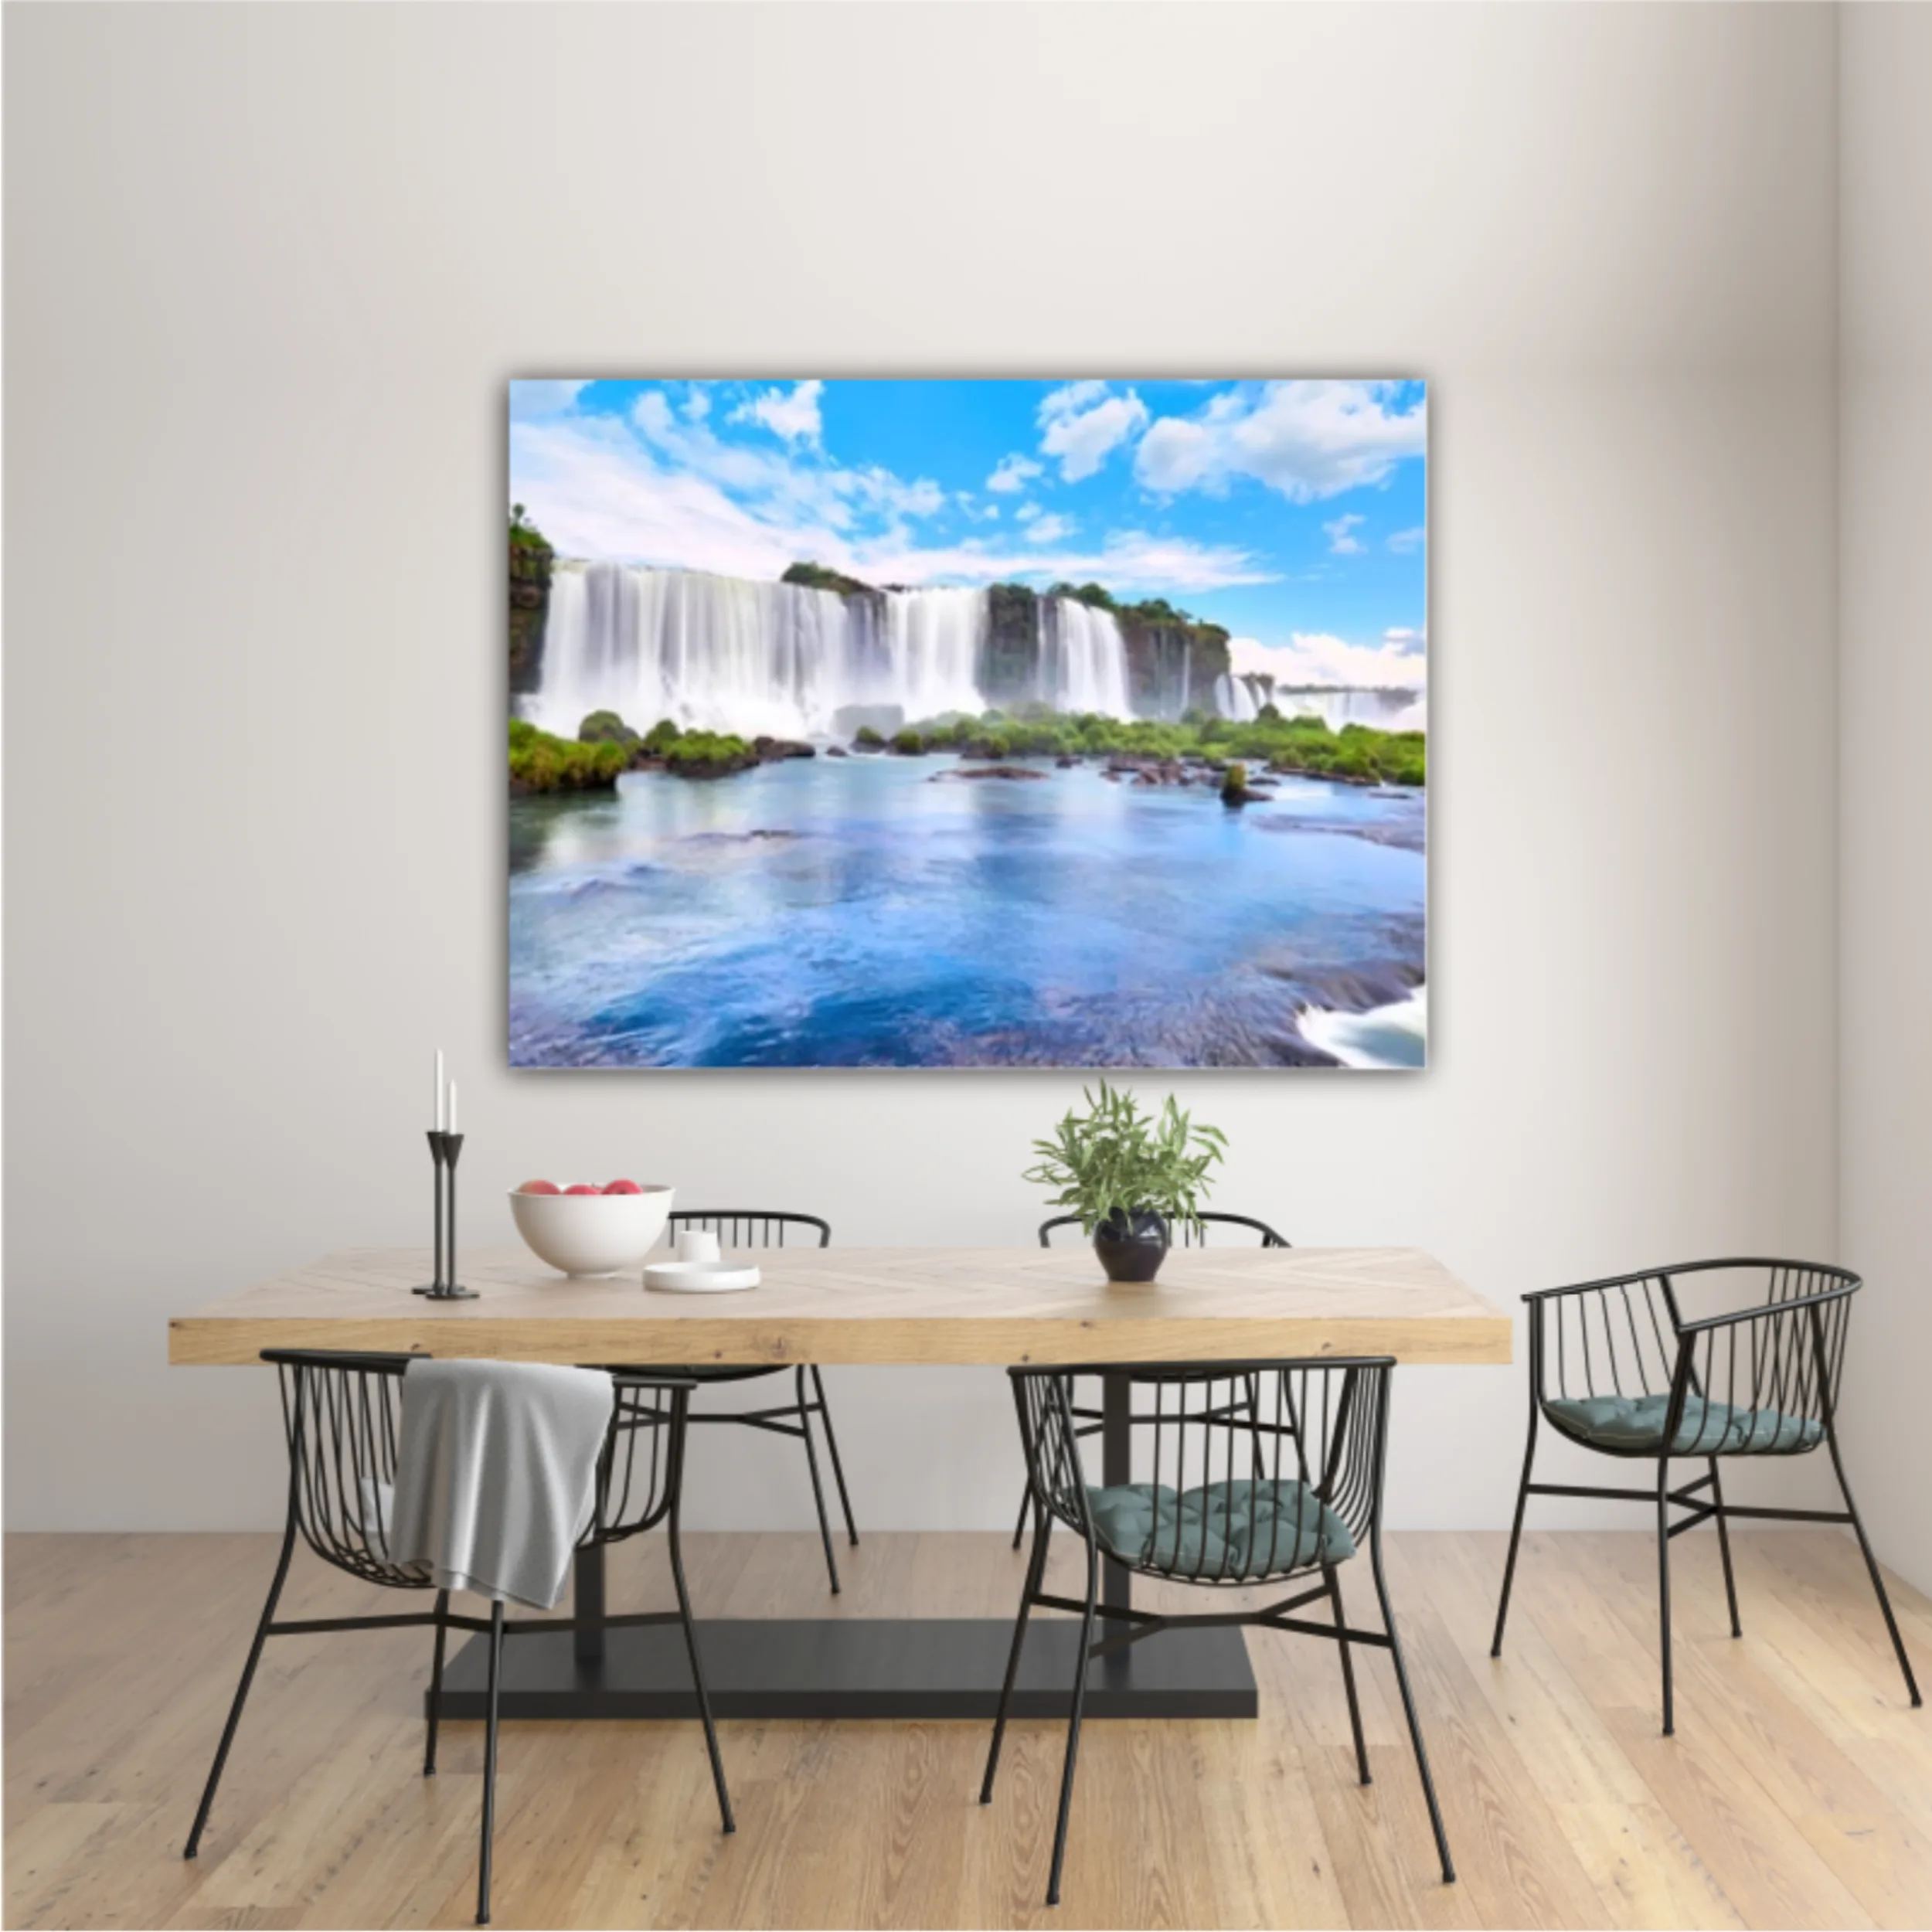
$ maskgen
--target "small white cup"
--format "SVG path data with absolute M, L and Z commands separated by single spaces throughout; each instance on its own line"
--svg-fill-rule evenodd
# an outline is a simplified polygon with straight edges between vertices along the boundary
M 677 1233 L 676 1254 L 679 1261 L 694 1264 L 717 1263 L 721 1258 L 720 1242 L 716 1232 L 696 1229 L 682 1229 Z

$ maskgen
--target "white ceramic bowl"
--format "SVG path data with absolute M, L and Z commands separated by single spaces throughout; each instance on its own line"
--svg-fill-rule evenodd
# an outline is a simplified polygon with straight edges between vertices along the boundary
M 641 1193 L 586 1196 L 530 1194 L 513 1190 L 509 1196 L 512 1216 L 519 1236 L 540 1260 L 572 1277 L 604 1277 L 639 1269 L 662 1233 L 673 1202 L 672 1187 L 645 1185 Z

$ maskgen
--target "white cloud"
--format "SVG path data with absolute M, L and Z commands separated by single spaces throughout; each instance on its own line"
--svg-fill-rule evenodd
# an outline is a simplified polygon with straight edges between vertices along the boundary
M 1386 548 L 1392 552 L 1403 553 L 1412 552 L 1421 547 L 1426 541 L 1426 528 L 1418 526 L 1393 532 L 1386 539 Z
M 509 383 L 509 411 L 512 420 L 532 420 L 563 413 L 573 409 L 578 394 L 587 386 L 587 380 L 519 379 Z
M 1105 396 L 1109 389 L 1105 380 L 1088 379 L 1065 383 L 1049 393 L 1039 405 L 1039 418 L 1043 422 L 1055 417 L 1073 414 L 1087 408 Z
M 1294 380 L 1224 392 L 1192 417 L 1162 417 L 1148 427 L 1136 451 L 1135 476 L 1147 488 L 1168 495 L 1194 487 L 1219 492 L 1236 475 L 1255 478 L 1296 503 L 1307 503 L 1386 480 L 1397 464 L 1426 450 L 1426 411 L 1422 402 L 1397 412 L 1390 384 L 1357 382 Z
M 1427 660 L 1420 654 L 1420 633 L 1389 631 L 1381 645 L 1354 644 L 1329 634 L 1295 633 L 1287 645 L 1268 646 L 1252 638 L 1234 638 L 1229 645 L 1232 667 L 1237 673 L 1263 672 L 1272 675 L 1280 685 L 1336 686 L 1362 689 L 1427 689 Z M 1417 643 L 1409 647 L 1389 641 L 1398 637 L 1413 638 Z
M 1148 409 L 1134 392 L 1112 395 L 1104 382 L 1079 382 L 1055 389 L 1042 403 L 1039 414 L 1043 432 L 1040 445 L 1043 454 L 1059 459 L 1063 481 L 1075 482 L 1097 472 L 1112 450 L 1141 430 L 1149 420 Z
M 1028 542 L 1046 544 L 1061 542 L 1078 527 L 1074 520 L 1055 514 L 1042 514 L 1036 516 L 1028 525 L 1026 533 Z
M 907 520 L 940 506 L 944 495 L 924 478 L 908 484 L 880 468 L 858 471 L 792 460 L 777 450 L 733 445 L 678 416 L 662 391 L 645 391 L 628 417 L 570 417 L 512 424 L 510 472 L 518 498 L 563 556 L 628 561 L 771 580 L 795 560 L 809 558 L 874 583 L 981 583 L 1003 580 L 1098 581 L 1124 594 L 1176 594 L 1277 581 L 1279 574 L 1237 545 L 1199 543 L 1134 531 L 1114 532 L 1103 545 L 1077 547 L 1016 532 L 992 531 L 954 544 L 923 544 Z
M 818 441 L 823 429 L 819 403 L 824 385 L 821 380 L 800 381 L 790 391 L 773 388 L 750 397 L 731 413 L 731 422 L 755 421 L 788 442 Z
M 710 412 L 711 401 L 708 389 L 702 386 L 693 383 L 683 403 L 687 418 L 695 423 L 704 421 Z
M 893 547 L 889 541 L 859 541 L 840 546 L 839 559 L 822 550 L 809 553 L 868 580 L 901 583 L 984 583 L 1012 579 L 1099 582 L 1118 592 L 1174 594 L 1280 581 L 1278 575 L 1248 552 L 1232 545 L 1208 545 L 1139 532 L 1113 532 L 1100 547 L 1057 547 L 1035 543 L 1024 529 L 1005 547 L 995 548 L 992 537 L 975 537 L 949 547 Z
M 1339 555 L 1360 554 L 1365 546 L 1352 532 L 1363 524 L 1366 519 L 1361 515 L 1347 514 L 1323 524 L 1323 529 L 1330 539 L 1330 553 Z
M 1043 515 L 1042 505 L 1028 500 L 1016 506 L 1014 513 L 1016 520 L 1025 523 Z
M 985 488 L 992 492 L 1001 493 L 1016 493 L 1023 490 L 1030 480 L 1043 474 L 1043 465 L 1022 454 L 1012 453 L 1002 459 L 987 479 Z
M 909 484 L 882 467 L 874 465 L 860 472 L 832 470 L 823 472 L 833 488 L 878 510 L 897 516 L 930 517 L 945 508 L 946 494 L 939 485 L 929 478 L 920 478 Z
M 1412 627 L 1390 627 L 1384 631 L 1384 645 L 1390 650 L 1420 654 L 1426 649 L 1426 634 L 1421 628 Z

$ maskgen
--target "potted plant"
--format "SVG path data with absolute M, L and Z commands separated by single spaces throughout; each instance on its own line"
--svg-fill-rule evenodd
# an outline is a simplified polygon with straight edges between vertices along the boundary
M 1113 1089 L 1103 1079 L 1097 1095 L 1083 1090 L 1088 1111 L 1083 1115 L 1070 1109 L 1053 1137 L 1032 1144 L 1039 1159 L 1022 1178 L 1058 1190 L 1052 1202 L 1077 1215 L 1110 1281 L 1145 1283 L 1154 1280 L 1170 1246 L 1172 1225 L 1177 1221 L 1198 1225 L 1200 1202 L 1210 1190 L 1207 1171 L 1225 1155 L 1226 1137 L 1213 1127 L 1196 1127 L 1170 1095 L 1158 1115 L 1144 1114 L 1133 1094 Z

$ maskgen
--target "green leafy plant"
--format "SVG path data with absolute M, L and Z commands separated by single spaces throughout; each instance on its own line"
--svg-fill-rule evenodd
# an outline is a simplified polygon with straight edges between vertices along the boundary
M 1070 1109 L 1052 1138 L 1032 1143 L 1039 1160 L 1022 1175 L 1028 1182 L 1059 1189 L 1051 1204 L 1076 1213 L 1088 1235 L 1109 1218 L 1153 1211 L 1168 1221 L 1198 1224 L 1201 1201 L 1209 1193 L 1209 1170 L 1225 1157 L 1225 1134 L 1213 1127 L 1196 1125 L 1170 1094 L 1157 1116 L 1144 1114 L 1132 1093 L 1114 1089 L 1102 1079 L 1097 1094 L 1083 1089 L 1087 1111 L 1083 1115 Z

